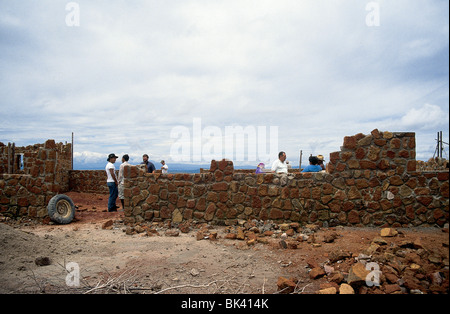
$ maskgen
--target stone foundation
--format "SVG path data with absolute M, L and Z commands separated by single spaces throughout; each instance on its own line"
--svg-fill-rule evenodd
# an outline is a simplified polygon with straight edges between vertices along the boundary
M 448 171 L 423 173 L 415 171 L 415 133 L 401 133 L 381 132 L 375 130 L 369 135 L 359 134 L 345 138 L 341 151 L 330 154 L 330 162 L 327 166 L 328 172 L 314 173 L 290 173 L 286 175 L 266 174 L 258 174 L 235 172 L 232 161 L 212 161 L 210 170 L 197 174 L 148 174 L 136 167 L 131 166 L 126 168 L 125 198 L 125 214 L 127 223 L 137 223 L 147 220 L 162 220 L 169 219 L 176 223 L 191 219 L 218 224 L 234 224 L 239 219 L 268 219 L 280 222 L 290 221 L 306 223 L 316 223 L 327 226 L 343 225 L 348 226 L 442 226 L 448 221 L 449 195 Z
M 125 222 L 130 224 L 154 220 L 172 220 L 175 224 L 191 219 L 218 224 L 234 224 L 239 219 L 273 220 L 277 222 L 288 222 L 315 223 L 325 226 L 389 226 L 398 227 L 421 226 L 442 226 L 449 221 L 449 170 L 424 172 L 416 170 L 415 133 L 393 133 L 374 130 L 368 135 L 360 134 L 345 137 L 340 151 L 330 153 L 327 172 L 313 173 L 302 173 L 291 170 L 287 175 L 265 174 L 255 174 L 253 170 L 235 172 L 232 161 L 212 161 L 209 169 L 196 174 L 147 174 L 140 166 L 127 166 L 125 170 Z M 54 195 L 70 191 L 108 194 L 105 171 L 71 171 L 71 146 L 49 140 L 45 143 L 22 148 L 14 148 L 14 155 L 11 159 L 11 148 L 0 143 L 0 168 L 3 172 L 12 169 L 15 173 L 0 173 L 0 213 L 12 216 L 46 217 L 48 202 Z M 23 154 L 23 169 L 13 166 L 17 154 Z

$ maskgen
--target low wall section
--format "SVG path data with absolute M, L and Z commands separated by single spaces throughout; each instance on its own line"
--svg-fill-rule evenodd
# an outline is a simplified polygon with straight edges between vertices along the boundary
M 69 172 L 69 190 L 74 192 L 93 193 L 108 194 L 109 190 L 107 186 L 107 176 L 105 170 L 74 170 Z M 118 176 L 118 171 L 116 171 L 116 175 Z
M 381 132 L 375 130 L 369 135 L 359 134 L 345 138 L 341 151 L 330 154 L 330 162 L 327 166 L 329 172 L 313 173 L 290 173 L 286 175 L 241 173 L 235 172 L 232 161 L 212 161 L 210 171 L 197 174 L 147 174 L 136 166 L 128 166 L 125 170 L 125 219 L 126 223 L 136 223 L 147 220 L 170 219 L 176 223 L 191 219 L 220 224 L 234 224 L 237 219 L 269 219 L 277 221 L 296 221 L 306 223 L 317 223 L 327 226 L 346 225 L 369 226 L 441 226 L 449 221 L 449 171 L 424 173 L 415 171 L 415 133 L 401 133 Z

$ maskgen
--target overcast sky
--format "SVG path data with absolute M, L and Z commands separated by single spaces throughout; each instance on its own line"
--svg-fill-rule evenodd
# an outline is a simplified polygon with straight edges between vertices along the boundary
M 191 158 L 194 162 L 195 122 L 201 121 L 201 146 L 217 152 L 217 136 L 224 136 L 229 126 L 254 129 L 259 137 L 263 128 L 269 140 L 270 127 L 278 128 L 277 149 L 286 151 L 289 160 L 298 164 L 300 149 L 304 155 L 323 154 L 328 161 L 329 153 L 340 150 L 344 137 L 359 133 L 370 134 L 371 130 L 416 132 L 418 159 L 426 160 L 433 156 L 437 131 L 444 131 L 444 141 L 449 142 L 449 0 L 398 0 L 392 1 L 340 0 L 110 0 L 80 0 L 75 2 L 56 0 L 0 0 L 0 142 L 15 142 L 17 146 L 41 143 L 48 139 L 71 142 L 71 132 L 75 134 L 75 157 L 77 162 L 104 161 L 109 153 L 130 154 L 135 162 L 141 161 L 142 153 L 148 153 L 153 160 L 175 161 L 174 148 L 186 144 L 186 137 L 176 130 L 190 130 Z M 211 129 L 216 137 L 215 142 L 206 137 Z M 246 165 L 260 160 L 247 160 Z

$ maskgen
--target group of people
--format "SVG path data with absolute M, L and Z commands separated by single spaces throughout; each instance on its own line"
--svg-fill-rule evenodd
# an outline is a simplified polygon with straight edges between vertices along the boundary
M 118 179 L 116 176 L 115 168 L 114 164 L 119 157 L 114 154 L 110 154 L 107 159 L 108 163 L 105 168 L 107 175 L 107 183 L 109 190 L 108 211 L 111 212 L 117 211 L 116 200 L 119 198 L 124 209 L 124 167 L 129 164 L 129 156 L 125 154 L 122 158 L 122 163 L 119 168 Z M 266 170 L 263 163 L 260 163 L 257 168 L 256 173 L 264 173 L 268 172 L 277 173 L 288 173 L 289 163 L 286 159 L 286 153 L 282 151 L 278 155 L 278 159 L 274 161 L 270 170 Z M 319 172 L 325 170 L 324 159 L 323 155 L 313 156 L 311 155 L 309 159 L 310 164 L 303 169 L 302 172 Z M 154 173 L 156 169 L 155 165 L 150 161 L 148 155 L 144 153 L 142 165 L 145 165 L 148 173 Z M 168 167 L 163 159 L 161 162 L 162 166 L 160 171 L 164 174 L 168 174 Z
M 263 173 L 268 172 L 277 173 L 288 173 L 289 163 L 286 159 L 286 153 L 282 151 L 279 154 L 277 160 L 273 162 L 271 169 L 267 171 L 264 168 L 264 164 L 262 163 L 259 164 L 256 170 L 256 173 Z M 313 156 L 311 155 L 309 159 L 309 165 L 304 168 L 301 172 L 318 172 L 326 170 L 324 163 L 324 159 L 323 155 Z
M 122 210 L 124 207 L 124 167 L 129 165 L 129 155 L 125 154 L 122 158 L 122 163 L 119 168 L 119 173 L 117 178 L 116 174 L 116 170 L 114 165 L 116 161 L 119 157 L 114 154 L 110 154 L 107 159 L 108 162 L 105 168 L 107 175 L 107 185 L 109 189 L 108 212 L 115 212 L 119 207 L 115 204 L 118 197 L 122 205 Z M 149 156 L 144 153 L 142 165 L 145 165 L 148 173 L 154 173 L 156 170 L 155 165 L 149 160 Z M 164 174 L 168 174 L 168 167 L 163 159 L 161 162 L 162 166 L 160 171 Z

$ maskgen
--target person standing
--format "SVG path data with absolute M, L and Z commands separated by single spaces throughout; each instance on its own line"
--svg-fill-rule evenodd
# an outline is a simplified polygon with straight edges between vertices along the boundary
M 143 162 L 140 164 L 145 164 L 147 168 L 147 173 L 154 173 L 154 172 L 156 169 L 153 163 L 149 161 L 149 156 L 146 154 L 144 154 L 143 157 Z
M 161 160 L 162 167 L 161 168 L 162 174 L 167 174 L 168 172 L 168 166 L 166 165 L 164 160 Z
M 122 209 L 124 209 L 124 167 L 131 164 L 128 163 L 129 159 L 129 155 L 125 154 L 122 158 L 122 164 L 120 165 L 119 172 L 119 178 L 118 192 L 118 196 L 120 200 L 122 205 Z
M 119 183 L 116 177 L 114 162 L 115 164 L 117 158 L 119 157 L 114 154 L 110 154 L 107 160 L 108 162 L 105 168 L 107 176 L 107 183 L 109 190 L 108 208 L 108 212 L 113 212 L 117 211 L 116 200 L 118 196 L 118 185 Z
M 288 173 L 288 167 L 286 161 L 286 153 L 284 152 L 280 152 L 278 156 L 280 157 L 272 164 L 272 169 L 271 167 L 272 172 L 279 173 Z

